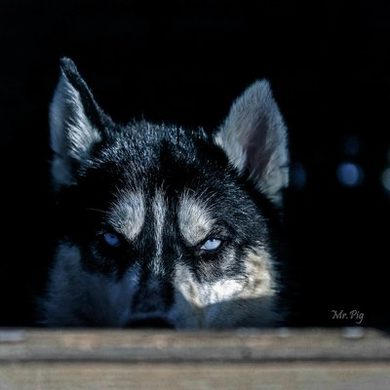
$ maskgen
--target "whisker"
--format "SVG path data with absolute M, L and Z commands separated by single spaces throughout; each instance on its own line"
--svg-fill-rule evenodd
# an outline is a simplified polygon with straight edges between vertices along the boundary
M 107 211 L 101 209 L 93 208 L 88 208 L 85 210 L 97 212 L 105 215 L 109 214 L 107 212 Z

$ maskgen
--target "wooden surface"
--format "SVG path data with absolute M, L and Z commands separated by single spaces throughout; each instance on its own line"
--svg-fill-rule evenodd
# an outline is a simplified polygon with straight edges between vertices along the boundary
M 301 330 L 279 329 L 266 331 L 252 330 L 240 330 L 229 332 L 198 332 L 107 330 L 0 330 L 0 390 L 19 389 L 265 389 L 390 389 L 390 338 L 381 332 L 369 329 L 350 328 L 330 330 L 313 329 Z

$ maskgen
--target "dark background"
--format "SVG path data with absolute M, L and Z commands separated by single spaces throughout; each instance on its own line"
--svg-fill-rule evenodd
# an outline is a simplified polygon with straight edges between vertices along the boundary
M 295 288 L 293 294 L 292 325 L 333 326 L 354 325 L 354 320 L 333 320 L 331 310 L 357 310 L 364 313 L 363 326 L 384 326 L 389 323 L 388 284 L 390 196 L 382 184 L 381 174 L 390 164 L 389 106 L 390 102 L 390 3 L 386 1 L 314 1 L 310 3 L 287 1 L 178 1 L 174 2 L 88 1 L 32 1 L 2 0 L 0 7 L 0 139 L 2 251 L 0 262 L 0 325 L 29 325 L 34 318 L 32 301 L 36 291 L 41 291 L 50 258 L 53 228 L 48 204 L 49 188 L 48 106 L 59 75 L 58 59 L 65 55 L 75 60 L 81 73 L 92 89 L 98 102 L 116 121 L 125 122 L 135 117 L 192 127 L 202 126 L 210 130 L 220 124 L 234 99 L 254 80 L 265 77 L 271 81 L 275 95 L 289 128 L 293 172 L 291 188 L 287 194 L 286 217 L 290 247 L 288 269 Z M 357 184 L 353 186 L 342 185 L 336 174 L 339 164 L 348 161 L 359 166 L 362 174 Z

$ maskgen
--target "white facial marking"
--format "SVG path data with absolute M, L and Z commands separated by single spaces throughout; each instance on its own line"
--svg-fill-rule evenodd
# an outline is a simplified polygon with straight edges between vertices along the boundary
M 189 194 L 185 194 L 180 198 L 178 217 L 179 225 L 181 233 L 188 243 L 194 245 L 205 239 L 207 235 L 210 231 L 215 221 L 211 216 L 206 204 L 200 200 L 190 196 Z
M 118 198 L 115 206 L 110 217 L 110 222 L 114 227 L 116 229 L 122 233 L 130 240 L 134 240 L 140 232 L 144 224 L 145 218 L 145 206 L 143 193 L 135 192 L 122 194 Z
M 155 274 L 159 274 L 162 272 L 161 261 L 163 245 L 163 230 L 165 221 L 166 211 L 166 204 L 163 192 L 157 192 L 153 202 L 154 227 L 154 233 L 155 237 L 156 247 L 155 257 L 153 263 L 153 270 Z
M 261 326 L 272 324 L 277 317 L 273 310 L 276 291 L 276 284 L 273 273 L 272 262 L 268 253 L 260 247 L 255 250 L 250 250 L 245 256 L 245 271 L 235 278 L 227 278 L 213 282 L 203 282 L 195 279 L 191 270 L 183 265 L 177 265 L 175 283 L 179 293 L 171 314 L 180 312 L 177 325 L 181 328 L 193 327 L 204 328 L 225 328 L 237 326 L 237 324 L 245 324 L 249 326 Z
M 190 270 L 185 266 L 181 265 L 177 267 L 176 279 L 178 282 L 179 291 L 183 294 L 187 301 L 196 306 L 203 308 L 211 304 L 213 304 L 230 299 L 241 292 L 245 286 L 245 277 L 243 276 L 237 279 L 227 279 L 214 282 L 205 282 L 197 281 Z

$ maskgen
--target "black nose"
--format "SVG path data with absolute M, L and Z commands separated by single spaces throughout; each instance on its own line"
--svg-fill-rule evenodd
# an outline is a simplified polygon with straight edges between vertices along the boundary
M 128 327 L 133 328 L 160 328 L 171 329 L 175 327 L 171 324 L 171 323 L 160 317 L 148 317 L 150 318 L 137 319 L 131 320 L 127 325 Z

